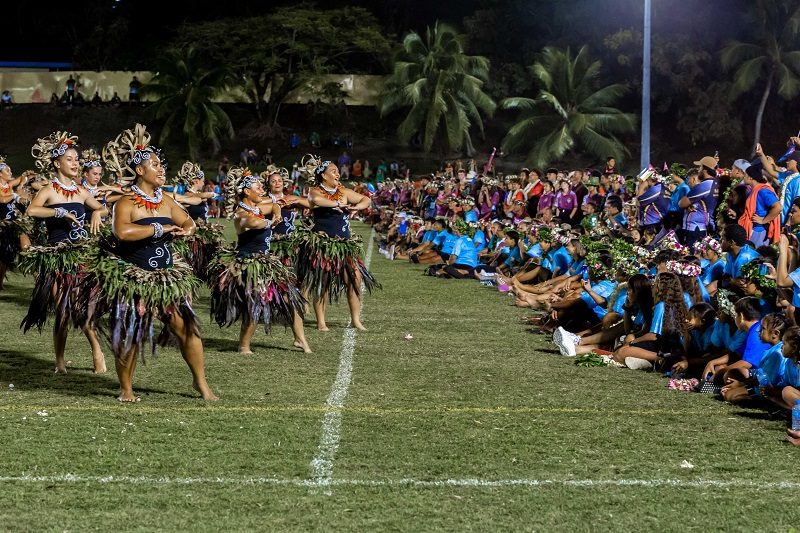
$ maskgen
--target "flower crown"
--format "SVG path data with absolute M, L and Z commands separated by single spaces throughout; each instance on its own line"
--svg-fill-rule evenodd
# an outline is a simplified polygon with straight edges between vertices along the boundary
M 667 261 L 666 266 L 667 271 L 675 274 L 690 277 L 696 277 L 700 275 L 702 271 L 701 266 L 685 261 Z
M 736 316 L 735 308 L 734 304 L 731 300 L 732 293 L 729 291 L 723 289 L 719 289 L 716 294 L 717 302 L 717 306 L 718 312 L 726 315 L 731 318 L 735 318 Z
M 184 162 L 175 178 L 176 182 L 186 186 L 190 185 L 192 181 L 204 178 L 204 173 L 199 164 L 189 161 Z
M 135 167 L 150 159 L 154 155 L 161 157 L 160 152 L 154 147 L 150 146 L 151 135 L 143 124 L 136 124 L 134 129 L 123 130 L 114 140 L 107 143 L 102 150 L 102 157 L 107 169 L 118 176 L 120 184 L 124 187 L 129 187 L 136 179 Z M 161 165 L 166 166 L 163 161 Z
M 538 241 L 544 243 L 552 243 L 554 239 L 554 232 L 550 227 L 546 226 L 541 226 L 536 229 L 535 236 Z
M 64 155 L 69 148 L 77 148 L 78 138 L 68 132 L 56 131 L 46 137 L 37 139 L 37 143 L 31 148 L 31 154 L 35 160 L 36 167 L 43 172 L 51 169 L 53 160 Z
M 82 168 L 86 170 L 96 167 L 102 167 L 102 159 L 100 155 L 93 149 L 90 148 L 82 151 L 80 159 Z
M 746 280 L 752 281 L 758 289 L 765 290 L 763 289 L 773 290 L 777 288 L 776 280 L 768 277 L 764 271 L 766 268 L 764 263 L 760 261 L 751 261 L 741 267 L 741 277 Z
M 614 273 L 611 268 L 602 261 L 602 257 L 600 253 L 596 251 L 592 251 L 586 254 L 585 264 L 588 268 L 591 277 L 596 280 L 611 279 Z
M 277 174 L 281 176 L 284 182 L 284 183 L 291 182 L 290 175 L 288 169 L 274 165 L 269 165 L 261 174 L 262 178 L 267 180 L 273 175 Z
M 674 230 L 670 230 L 659 242 L 657 248 L 659 251 L 664 250 L 673 250 L 685 254 L 689 252 L 688 248 L 684 245 L 680 244 L 675 234 Z
M 236 206 L 239 200 L 239 196 L 245 190 L 262 181 L 261 177 L 257 175 L 253 175 L 249 169 L 245 167 L 237 167 L 235 166 L 230 168 L 226 176 L 226 182 L 229 187 L 234 190 L 236 194 L 226 194 L 226 205 L 229 219 L 233 217 L 236 210 Z
M 315 182 L 317 180 L 317 176 L 321 175 L 332 162 L 331 160 L 323 160 L 319 157 L 311 154 L 306 154 L 301 161 L 301 168 L 307 173 L 309 181 Z

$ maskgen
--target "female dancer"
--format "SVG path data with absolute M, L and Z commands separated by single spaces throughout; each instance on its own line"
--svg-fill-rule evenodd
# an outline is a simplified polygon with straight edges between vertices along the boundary
M 286 265 L 290 265 L 294 262 L 297 246 L 293 237 L 297 229 L 295 224 L 299 210 L 312 208 L 308 199 L 293 195 L 285 195 L 285 190 L 289 175 L 287 169 L 271 166 L 262 174 L 267 181 L 269 199 L 280 207 L 280 220 L 272 229 L 272 240 L 270 252 L 277 257 Z
M 19 195 L 15 191 L 15 187 L 24 186 L 27 181 L 27 174 L 15 179 L 9 165 L 5 162 L 5 158 L 0 155 L 0 291 L 3 288 L 7 271 L 15 267 L 19 252 L 30 245 L 30 239 L 21 226 L 22 215 Z
M 217 400 L 205 379 L 203 347 L 190 297 L 200 284 L 187 264 L 173 257 L 170 241 L 174 238 L 190 235 L 195 231 L 195 224 L 182 207 L 160 189 L 165 184 L 165 171 L 157 151 L 149 145 L 150 136 L 142 125 L 137 124 L 134 130 L 126 130 L 102 149 L 107 168 L 118 175 L 123 189 L 129 192 L 116 203 L 112 219 L 114 237 L 119 242 L 107 241 L 102 250 L 98 249 L 88 263 L 89 281 L 94 296 L 92 303 L 100 325 L 104 327 L 113 350 L 121 390 L 118 400 L 122 402 L 137 402 L 140 398 L 134 395 L 132 384 L 137 359 L 146 339 L 154 351 L 156 342 L 152 325 L 156 316 L 167 325 L 158 340 L 164 342 L 170 333 L 176 337 L 182 355 L 193 375 L 193 386 L 205 400 Z
M 241 319 L 239 353 L 253 354 L 250 344 L 258 322 L 263 322 L 267 333 L 274 322 L 291 325 L 294 335 L 294 346 L 301 349 L 306 353 L 312 353 L 305 339 L 302 314 L 306 302 L 299 289 L 293 272 L 270 253 L 272 227 L 282 222 L 280 206 L 276 203 L 264 200 L 264 188 L 260 177 L 253 176 L 247 168 L 232 167 L 227 176 L 227 182 L 230 192 L 228 199 L 228 212 L 233 219 L 238 238 L 237 250 L 218 255 L 211 268 L 212 281 L 211 312 L 218 325 L 226 327 Z
M 342 186 L 337 166 L 330 161 L 323 161 L 313 156 L 307 156 L 302 163 L 308 173 L 314 180 L 314 185 L 309 192 L 309 201 L 312 206 L 313 224 L 311 231 L 303 235 L 298 253 L 297 268 L 298 276 L 304 289 L 311 295 L 317 320 L 317 330 L 328 331 L 325 317 L 327 303 L 338 300 L 342 292 L 346 291 L 351 317 L 351 326 L 359 330 L 366 331 L 360 319 L 362 281 L 369 292 L 380 285 L 364 265 L 361 238 L 350 236 L 349 213 L 367 209 L 370 205 L 370 199 Z
M 187 262 L 191 265 L 196 276 L 204 281 L 208 281 L 208 268 L 211 261 L 221 248 L 225 246 L 224 230 L 219 224 L 209 224 L 208 200 L 215 196 L 213 192 L 203 192 L 204 174 L 200 165 L 187 161 L 182 166 L 176 177 L 176 182 L 183 184 L 186 188 L 186 192 L 182 195 L 176 195 L 176 199 L 186 210 L 190 218 L 194 220 L 197 226 L 196 232 L 182 243 L 178 251 L 186 257 Z
M 36 274 L 36 278 L 28 312 L 20 325 L 26 333 L 32 326 L 42 330 L 50 310 L 54 311 L 55 318 L 53 338 L 57 373 L 66 373 L 65 350 L 69 325 L 82 328 L 91 346 L 95 374 L 107 371 L 100 343 L 86 316 L 86 307 L 83 303 L 86 294 L 82 295 L 78 281 L 87 246 L 88 233 L 84 227 L 87 207 L 92 210 L 89 226 L 91 233 L 98 232 L 102 224 L 102 219 L 108 212 L 91 194 L 76 183 L 80 169 L 76 137 L 66 132 L 54 132 L 49 136 L 38 140 L 32 151 L 38 170 L 52 174 L 51 182 L 39 190 L 26 211 L 28 216 L 45 220 L 47 231 L 47 244 L 43 246 L 32 246 L 24 252 L 20 265 L 23 272 Z

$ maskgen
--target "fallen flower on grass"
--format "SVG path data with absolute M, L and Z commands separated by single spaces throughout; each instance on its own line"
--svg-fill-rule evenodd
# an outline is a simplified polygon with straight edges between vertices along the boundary
M 694 468 L 694 465 L 686 460 L 683 460 L 680 465 L 681 468 L 687 468 L 689 469 Z
M 409 333 L 408 333 L 404 335 L 404 339 L 407 340 L 412 340 L 413 338 L 413 336 Z

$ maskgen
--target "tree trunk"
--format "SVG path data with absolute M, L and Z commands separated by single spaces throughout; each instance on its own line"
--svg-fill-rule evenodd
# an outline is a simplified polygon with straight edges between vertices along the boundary
M 775 74 L 775 68 L 771 68 L 765 89 L 761 99 L 756 118 L 755 125 L 754 142 L 751 157 L 754 157 L 756 145 L 760 142 L 760 137 L 761 133 L 763 116 L 765 109 L 771 90 Z

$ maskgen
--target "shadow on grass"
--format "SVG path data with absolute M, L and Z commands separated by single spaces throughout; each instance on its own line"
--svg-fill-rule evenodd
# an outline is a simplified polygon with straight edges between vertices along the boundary
M 264 336 L 262 329 L 260 340 L 258 330 L 251 344 L 254 351 L 272 350 L 303 353 L 292 345 L 292 338 L 290 330 L 285 345 L 278 345 L 279 340 L 275 339 L 274 343 L 267 344 L 258 341 L 270 340 L 272 336 Z M 204 338 L 203 341 L 204 348 L 208 351 L 213 351 L 230 354 L 231 353 L 238 353 L 238 340 L 225 339 L 219 338 Z M 280 332 L 275 329 L 271 335 L 276 335 Z
M 13 383 L 17 390 L 44 390 L 59 394 L 77 397 L 88 396 L 116 397 L 119 387 L 113 368 L 113 360 L 108 374 L 101 375 L 90 374 L 92 368 L 78 367 L 69 367 L 66 375 L 54 375 L 54 365 L 52 361 L 46 360 L 21 351 L 0 349 L 0 382 Z M 162 390 L 135 388 L 138 393 L 165 394 Z
M 5 304 L 18 306 L 26 309 L 29 307 L 31 294 L 31 289 L 29 286 L 11 285 L 7 282 L 4 288 L 0 292 L 0 304 Z

